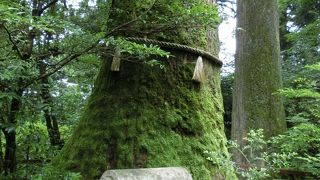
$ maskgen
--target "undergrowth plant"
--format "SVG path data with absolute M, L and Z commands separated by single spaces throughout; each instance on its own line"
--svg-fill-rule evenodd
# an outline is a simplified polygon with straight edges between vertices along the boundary
M 308 123 L 302 123 L 290 129 L 282 135 L 279 135 L 268 140 L 265 139 L 262 129 L 255 130 L 251 130 L 248 134 L 246 139 L 247 143 L 246 147 L 240 148 L 236 142 L 232 141 L 228 141 L 229 149 L 240 151 L 248 162 L 248 167 L 241 167 L 217 152 L 205 151 L 208 160 L 212 162 L 213 165 L 218 166 L 221 171 L 223 171 L 235 169 L 238 175 L 249 180 L 255 180 L 275 178 L 280 178 L 284 176 L 281 172 L 285 171 L 288 172 L 294 172 L 295 175 L 312 178 L 320 178 L 320 128 L 314 124 Z

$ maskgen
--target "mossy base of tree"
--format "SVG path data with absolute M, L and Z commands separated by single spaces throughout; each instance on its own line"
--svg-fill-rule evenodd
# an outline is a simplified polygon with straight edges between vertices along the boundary
M 128 61 L 123 61 L 120 68 L 120 72 L 110 72 L 111 60 L 103 61 L 94 89 L 82 118 L 72 137 L 63 148 L 61 154 L 53 161 L 56 166 L 74 171 L 80 171 L 85 179 L 98 179 L 106 169 L 140 168 L 178 166 L 185 167 L 192 173 L 194 180 L 211 179 L 215 174 L 220 173 L 227 179 L 232 179 L 234 174 L 219 171 L 211 162 L 206 160 L 205 150 L 214 151 L 219 151 L 229 157 L 225 146 L 226 140 L 224 133 L 222 99 L 220 89 L 220 68 L 204 59 L 206 79 L 204 83 L 200 84 L 192 81 L 192 77 L 195 64 L 196 56 L 189 54 L 182 55 L 177 52 L 172 59 L 164 60 L 165 69 L 140 63 Z

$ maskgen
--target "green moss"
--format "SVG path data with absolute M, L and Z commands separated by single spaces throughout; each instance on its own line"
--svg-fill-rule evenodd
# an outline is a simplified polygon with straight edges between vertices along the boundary
M 204 150 L 219 151 L 228 154 L 224 144 L 226 140 L 223 129 L 223 112 L 222 99 L 220 91 L 219 68 L 205 61 L 206 67 L 207 81 L 202 84 L 196 84 L 191 80 L 195 63 L 189 63 L 197 58 L 193 55 L 183 56 L 175 53 L 175 58 L 167 61 L 167 71 L 155 67 L 129 62 L 123 62 L 120 73 L 109 71 L 110 61 L 103 62 L 101 70 L 96 82 L 95 87 L 79 125 L 59 156 L 53 163 L 63 168 L 81 172 L 85 179 L 96 179 L 107 169 L 178 166 L 186 167 L 192 174 L 194 179 L 209 179 L 218 171 L 206 159 Z M 234 174 L 220 172 L 230 179 Z

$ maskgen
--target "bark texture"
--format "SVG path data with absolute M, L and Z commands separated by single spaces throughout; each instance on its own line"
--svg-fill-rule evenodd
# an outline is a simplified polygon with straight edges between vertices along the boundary
M 226 139 L 224 132 L 222 99 L 220 87 L 220 67 L 203 58 L 205 79 L 203 83 L 195 83 L 192 79 L 194 69 L 198 56 L 190 53 L 179 51 L 170 51 L 174 56 L 169 59 L 162 59 L 165 69 L 137 62 L 136 59 L 122 60 L 119 72 L 110 72 L 112 57 L 107 57 L 102 63 L 100 71 L 95 83 L 95 87 L 79 124 L 70 140 L 64 145 L 60 156 L 53 162 L 64 169 L 80 171 L 85 179 L 98 179 L 106 169 L 139 168 L 178 166 L 186 167 L 192 174 L 195 180 L 210 179 L 214 176 L 229 179 L 234 179 L 234 172 L 222 172 L 210 162 L 206 158 L 204 151 L 218 151 L 228 158 L 228 152 L 225 145 Z M 216 45 L 204 46 L 203 50 L 207 48 L 217 56 L 218 50 L 218 40 L 215 35 L 209 42 Z M 216 32 L 212 31 L 207 33 L 213 34 Z
M 269 137 L 277 134 L 283 132 L 286 128 L 282 98 L 274 94 L 282 85 L 281 79 L 280 60 L 279 38 L 277 6 L 277 0 L 260 1 L 254 0 L 238 0 L 237 5 L 237 29 L 236 38 L 237 40 L 235 80 L 233 102 L 232 129 L 232 133 L 231 138 L 239 143 L 242 148 L 245 144 L 244 138 L 250 129 L 264 129 L 266 137 Z M 241 165 L 248 164 L 240 153 L 235 152 L 234 159 Z

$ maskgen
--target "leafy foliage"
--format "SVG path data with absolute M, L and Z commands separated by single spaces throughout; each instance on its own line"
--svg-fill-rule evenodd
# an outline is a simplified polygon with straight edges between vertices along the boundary
M 296 123 L 307 122 L 309 121 L 315 123 L 320 123 L 320 104 L 319 81 L 320 74 L 319 67 L 319 63 L 315 64 L 306 66 L 298 77 L 291 84 L 292 88 L 287 88 L 280 90 L 280 94 L 281 94 L 287 98 L 286 104 L 287 104 L 287 118 L 292 124 Z
M 319 79 L 320 75 L 319 66 L 320 57 L 319 44 L 320 23 L 319 19 L 320 15 L 318 10 L 320 6 L 319 1 L 313 0 L 300 0 L 296 1 L 290 0 L 280 0 L 279 3 L 281 31 L 280 36 L 283 61 L 283 76 L 285 88 L 280 91 L 280 94 L 286 97 L 285 105 L 286 109 L 287 118 L 291 125 L 299 123 L 308 122 L 319 123 L 319 111 L 320 107 L 319 94 Z
M 133 22 L 128 25 L 119 29 L 116 35 L 139 37 L 145 37 L 182 43 L 184 44 L 195 45 L 203 43 L 201 39 L 199 40 L 199 33 L 202 35 L 204 27 L 211 27 L 216 26 L 219 22 L 219 20 L 216 7 L 211 6 L 200 0 L 187 0 L 183 1 L 177 0 L 141 0 L 133 2 L 127 0 L 120 3 L 115 3 L 115 9 L 111 12 L 110 21 L 110 29 L 111 29 L 127 22 Z M 193 42 L 190 36 L 196 38 Z M 115 21 L 114 17 L 118 17 Z
M 221 88 L 224 104 L 224 112 L 225 110 L 224 117 L 224 122 L 226 135 L 228 139 L 230 139 L 231 133 L 232 112 L 232 94 L 233 88 L 232 88 L 234 81 L 234 74 L 232 73 L 225 76 L 222 76 L 221 81 Z
M 250 131 L 246 139 L 248 141 L 248 145 L 241 149 L 236 142 L 229 141 L 229 148 L 239 151 L 246 159 L 248 163 L 248 166 L 243 166 L 235 164 L 217 152 L 206 152 L 209 161 L 216 165 L 231 169 L 234 167 L 237 170 L 238 174 L 247 179 L 254 180 L 269 178 L 277 178 L 285 176 L 279 172 L 285 170 L 299 172 L 307 176 L 320 178 L 319 169 L 320 156 L 319 152 L 320 148 L 320 128 L 314 125 L 308 123 L 304 123 L 290 129 L 282 135 L 279 135 L 268 140 L 265 139 L 262 129 Z
M 319 20 L 320 14 L 318 10 L 320 7 L 319 1 L 315 0 L 281 0 L 279 1 L 281 32 L 280 30 L 281 49 L 284 61 L 283 64 L 285 85 L 286 84 L 296 77 L 294 76 L 299 73 L 304 66 L 312 64 L 319 62 L 319 36 L 320 22 Z

